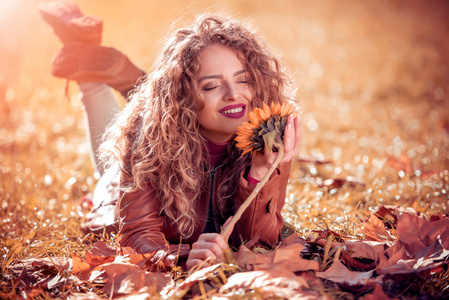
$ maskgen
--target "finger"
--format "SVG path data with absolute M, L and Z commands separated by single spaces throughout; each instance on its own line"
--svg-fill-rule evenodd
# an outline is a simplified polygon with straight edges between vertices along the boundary
M 187 269 L 189 270 L 195 267 L 205 267 L 211 264 L 210 263 L 210 262 L 199 259 L 189 259 L 186 263 Z
M 200 255 L 201 253 L 205 253 L 209 256 L 220 257 L 222 257 L 224 248 L 223 250 L 218 244 L 210 242 L 204 242 L 202 243 L 196 243 L 192 246 L 192 250 L 200 254 L 196 254 L 196 255 Z M 194 256 L 197 257 L 205 259 L 207 257 Z M 212 255 L 209 254 L 210 251 Z M 203 251 L 208 250 L 205 252 Z
M 294 132 L 292 116 L 290 115 L 289 115 L 287 120 L 287 124 L 284 130 L 284 136 L 283 140 L 284 148 L 284 153 L 287 154 L 293 149 L 294 145 Z
M 223 250 L 227 248 L 228 246 L 226 242 L 222 236 L 220 234 L 216 233 L 207 233 L 209 234 L 204 234 L 200 235 L 200 237 L 198 241 L 203 241 L 207 243 L 215 244 L 221 250 Z
M 295 133 L 295 144 L 293 149 L 294 153 L 294 155 L 298 155 L 299 153 L 300 146 L 302 137 L 301 123 L 301 119 L 299 115 L 298 117 L 296 117 L 294 121 Z
M 192 249 L 189 255 L 189 259 L 198 259 L 202 260 L 211 259 L 216 259 L 216 255 L 209 249 L 204 249 L 204 248 L 202 249 Z

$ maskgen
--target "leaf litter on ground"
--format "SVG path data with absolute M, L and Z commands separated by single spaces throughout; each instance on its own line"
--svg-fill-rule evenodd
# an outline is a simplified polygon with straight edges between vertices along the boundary
M 322 298 L 326 283 L 344 287 L 366 287 L 360 295 L 367 295 L 394 279 L 406 276 L 434 276 L 447 270 L 449 254 L 449 217 L 443 216 L 432 217 L 428 220 L 400 207 L 381 207 L 380 212 L 392 214 L 397 217 L 393 228 L 387 229 L 382 221 L 373 214 L 365 223 L 380 229 L 381 234 L 367 235 L 367 240 L 336 239 L 333 233 L 322 235 L 315 240 L 308 241 L 300 238 L 297 233 L 290 235 L 275 249 L 259 253 L 243 245 L 234 254 L 235 264 L 218 263 L 186 273 L 180 278 L 175 278 L 173 270 L 176 266 L 173 260 L 163 260 L 160 251 L 148 254 L 136 254 L 129 248 L 114 247 L 101 240 L 94 243 L 91 251 L 87 251 L 82 257 L 72 253 L 72 258 L 62 257 L 50 257 L 27 259 L 7 267 L 11 282 L 16 282 L 15 290 L 33 294 L 49 292 L 63 286 L 74 290 L 91 285 L 100 289 L 107 297 L 112 298 L 141 295 L 164 298 L 180 298 L 198 293 L 205 297 L 210 290 L 216 296 L 248 295 L 256 290 L 260 297 L 279 297 L 293 299 L 303 297 L 314 299 Z M 173 251 L 166 248 L 165 257 Z M 2 293 L 2 296 L 11 297 L 14 295 Z

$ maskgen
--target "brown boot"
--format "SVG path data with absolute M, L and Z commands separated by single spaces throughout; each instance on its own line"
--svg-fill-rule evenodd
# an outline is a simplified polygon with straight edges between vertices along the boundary
M 38 9 L 45 21 L 52 26 L 56 34 L 64 44 L 72 42 L 80 42 L 97 45 L 101 45 L 102 27 L 102 20 L 89 16 L 84 16 L 76 4 L 70 2 L 60 1 L 56 1 L 54 2 L 47 2 L 39 4 Z
M 139 79 L 144 75 L 144 72 L 135 66 L 124 54 L 113 48 L 79 43 L 71 43 L 64 46 L 56 55 L 52 64 L 52 74 L 57 77 L 84 82 L 98 82 L 105 83 L 117 90 L 125 96 L 137 84 Z

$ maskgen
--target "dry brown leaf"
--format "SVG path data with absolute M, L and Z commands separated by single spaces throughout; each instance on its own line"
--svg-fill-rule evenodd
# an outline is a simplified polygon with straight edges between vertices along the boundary
M 413 215 L 419 216 L 421 214 L 413 208 L 411 207 L 405 207 L 397 205 L 385 205 L 380 207 L 379 207 L 378 211 L 374 214 L 377 216 L 381 218 L 381 219 L 385 219 L 387 220 L 393 218 L 395 222 L 396 223 L 398 215 L 403 213 L 407 213 Z
M 369 241 L 353 240 L 349 240 L 344 243 L 344 249 L 349 252 L 351 257 L 365 258 L 373 260 L 377 262 L 385 250 L 386 246 L 385 242 Z
M 86 263 L 90 265 L 91 267 L 95 267 L 106 263 L 113 262 L 114 260 L 114 256 L 104 256 L 96 255 L 90 252 L 86 252 L 85 255 L 85 259 L 84 263 Z
M 364 285 L 373 280 L 371 278 L 375 270 L 363 272 L 359 272 L 351 271 L 345 266 L 341 263 L 339 259 L 336 259 L 330 268 L 323 272 L 317 272 L 316 275 L 317 277 L 332 281 L 338 283 L 342 283 L 350 285 Z
M 399 159 L 392 157 L 388 157 L 387 162 L 388 165 L 395 169 L 404 171 L 408 173 L 412 173 L 413 172 L 413 168 L 411 164 L 410 158 L 407 155 L 403 154 L 399 157 Z
M 392 157 L 388 157 L 387 162 L 388 165 L 395 169 L 406 172 L 407 173 L 421 177 L 426 177 L 434 175 L 440 173 L 436 170 L 421 170 L 412 164 L 410 159 L 407 155 L 403 154 L 399 157 L 399 159 Z
M 88 292 L 86 293 L 74 293 L 71 295 L 69 299 L 72 300 L 102 300 L 105 298 L 100 296 L 92 292 Z
M 351 257 L 346 251 L 341 251 L 341 258 L 344 263 L 353 270 L 358 271 L 369 271 L 375 269 L 377 265 L 377 262 L 373 260 L 362 258 Z
M 90 272 L 93 268 L 90 264 L 83 261 L 81 257 L 80 257 L 74 253 L 72 253 L 72 261 L 73 265 L 72 270 L 73 274 L 85 274 Z
M 391 298 L 386 295 L 383 290 L 381 285 L 380 284 L 376 284 L 374 289 L 372 293 L 364 296 L 363 300 L 387 300 L 400 299 L 398 298 Z
M 304 247 L 304 246 L 298 243 L 294 243 L 287 246 L 280 247 L 270 252 L 262 254 L 263 253 L 255 253 L 244 246 L 241 246 L 239 250 L 236 254 L 236 261 L 240 267 L 246 270 L 266 270 L 276 265 L 281 266 L 293 272 L 308 270 L 318 270 L 318 262 L 313 260 L 308 260 L 301 258 L 300 254 Z
M 429 245 L 433 244 L 439 236 L 444 247 L 444 248 L 449 249 L 449 217 L 444 218 L 434 221 L 428 221 L 423 218 L 404 213 L 400 215 L 399 214 L 397 228 L 397 237 L 398 241 L 397 245 L 403 245 L 406 249 L 410 257 L 423 257 L 427 254 L 431 254 L 433 252 L 428 250 Z
M 146 272 L 136 265 L 129 263 L 129 258 L 123 258 L 123 257 L 111 263 L 108 263 L 100 266 L 101 269 L 104 270 L 107 277 L 106 285 L 102 288 L 108 296 L 115 295 L 129 294 L 135 292 L 141 291 L 143 288 L 145 292 L 153 292 L 158 293 L 165 287 L 172 284 L 172 276 L 168 273 Z
M 17 282 L 17 286 L 25 288 L 27 296 L 31 298 L 41 294 L 45 290 L 49 290 L 63 286 L 68 289 L 75 284 L 79 284 L 80 281 L 77 277 L 68 275 L 72 268 L 71 260 L 69 258 L 61 257 L 49 257 L 40 259 L 34 258 L 25 260 L 18 264 L 8 267 L 8 270 L 13 274 Z
M 91 253 L 95 255 L 102 256 L 113 256 L 119 253 L 117 249 L 112 247 L 106 243 L 102 241 L 96 241 L 92 246 Z
M 219 293 L 225 296 L 229 293 L 231 295 L 240 290 L 256 290 L 261 294 L 263 298 L 276 297 L 291 299 L 317 299 L 321 296 L 317 292 L 310 290 L 308 282 L 300 276 L 297 276 L 292 272 L 280 266 L 273 266 L 272 268 L 261 271 L 254 271 L 237 273 L 228 278 L 227 283 L 221 287 Z
M 168 292 L 167 295 L 170 298 L 179 298 L 183 296 L 188 290 L 191 287 L 198 282 L 206 280 L 209 277 L 218 269 L 223 266 L 220 264 L 215 264 L 210 266 L 193 271 L 189 276 L 173 289 Z
M 443 248 L 441 251 L 434 254 L 426 258 L 402 260 L 402 259 L 390 262 L 388 267 L 383 267 L 381 264 L 377 270 L 376 270 L 378 274 L 402 274 L 417 273 L 430 270 L 438 270 L 440 273 L 440 266 L 442 266 L 449 255 L 449 250 Z
M 398 216 L 397 228 L 398 242 L 386 251 L 377 268 L 377 272 L 381 274 L 400 274 L 418 272 L 429 270 L 439 267 L 445 261 L 449 255 L 449 218 L 444 218 L 434 221 L 428 221 L 423 218 L 404 213 Z
M 369 220 L 365 222 L 363 227 L 361 230 L 365 235 L 365 239 L 381 242 L 385 242 L 389 246 L 393 245 L 396 241 L 395 236 L 395 232 L 392 228 L 391 232 L 385 228 L 385 226 L 383 222 L 373 214 L 371 214 Z
M 259 264 L 269 264 L 271 261 L 271 257 L 267 256 L 268 255 L 257 254 L 252 251 L 246 247 L 247 246 L 242 245 L 237 253 L 235 253 L 235 258 L 238 265 L 245 270 L 252 270 L 253 266 Z

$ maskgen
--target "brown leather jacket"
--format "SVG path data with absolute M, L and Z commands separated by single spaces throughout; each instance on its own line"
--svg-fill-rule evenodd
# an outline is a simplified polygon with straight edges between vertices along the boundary
M 212 197 L 212 204 L 216 206 L 216 194 L 217 184 L 226 176 L 219 167 L 210 176 L 206 191 L 201 196 L 201 201 L 196 201 L 197 220 L 192 236 L 185 240 L 181 240 L 181 236 L 175 225 L 171 224 L 167 218 L 160 214 L 160 205 L 155 198 L 153 191 L 140 191 L 121 194 L 118 205 L 120 222 L 119 226 L 121 237 L 120 245 L 131 247 L 140 253 L 148 253 L 164 247 L 167 243 L 172 244 L 191 244 L 198 240 L 199 235 L 204 231 L 209 210 L 210 197 Z M 290 163 L 284 163 L 275 171 L 268 182 L 261 190 L 250 206 L 246 210 L 241 218 L 237 223 L 230 238 L 230 245 L 237 247 L 244 242 L 256 240 L 263 244 L 273 246 L 279 241 L 283 224 L 281 213 L 282 208 L 285 202 L 286 188 L 290 172 Z M 241 173 L 238 191 L 234 203 L 228 203 L 223 214 L 214 213 L 216 229 L 221 227 L 224 223 L 240 206 L 244 202 L 255 187 L 255 185 L 247 181 Z

